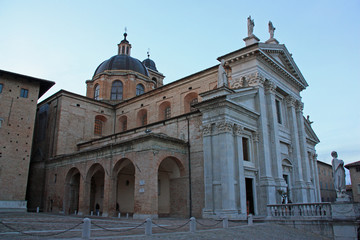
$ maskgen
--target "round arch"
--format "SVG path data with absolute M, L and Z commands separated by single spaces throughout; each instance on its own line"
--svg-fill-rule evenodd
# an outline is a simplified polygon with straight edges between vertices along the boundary
M 116 214 L 120 213 L 122 215 L 128 214 L 132 215 L 134 212 L 134 205 L 135 183 L 135 167 L 133 163 L 130 159 L 125 158 L 119 160 L 115 165 L 113 169 L 113 173 L 115 184 L 115 199 L 114 205 L 116 210 Z
M 89 194 L 86 199 L 88 199 L 89 203 L 89 213 L 92 212 L 97 215 L 101 215 L 103 210 L 104 188 L 105 172 L 102 165 L 98 163 L 94 163 L 89 169 L 86 176 L 86 184 L 87 192 L 89 192 Z
M 165 157 L 160 163 L 158 169 L 158 215 L 161 217 L 169 217 L 167 216 L 176 217 L 185 217 L 187 214 L 187 206 L 188 184 L 188 179 L 184 178 L 185 174 L 185 169 L 181 161 L 174 157 Z
M 81 175 L 80 171 L 75 167 L 72 167 L 68 172 L 65 179 L 65 191 L 63 205 L 63 209 L 65 214 L 74 214 L 74 213 L 79 211 L 79 189 L 80 185 Z

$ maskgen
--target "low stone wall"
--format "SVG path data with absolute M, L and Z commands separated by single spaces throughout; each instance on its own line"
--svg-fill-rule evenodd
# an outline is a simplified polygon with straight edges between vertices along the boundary
M 0 212 L 26 212 L 27 210 L 27 201 L 0 201 Z

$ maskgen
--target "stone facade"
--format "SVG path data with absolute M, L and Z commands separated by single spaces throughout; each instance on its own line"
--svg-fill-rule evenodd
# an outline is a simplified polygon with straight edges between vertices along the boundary
M 229 87 L 217 87 L 218 66 L 214 66 L 166 85 L 162 85 L 163 75 L 150 65 L 146 65 L 146 72 L 127 54 L 120 52 L 132 45 L 125 39 L 119 44 L 119 56 L 114 56 L 100 65 L 92 79 L 87 81 L 87 97 L 61 90 L 38 105 L 36 129 L 29 183 L 29 203 L 32 208 L 39 206 L 45 211 L 86 214 L 97 213 L 104 215 L 130 214 L 137 218 L 169 216 L 214 218 L 225 216 L 235 219 L 245 219 L 247 214 L 265 215 L 267 205 L 291 201 L 301 203 L 320 201 L 315 146 L 319 141 L 311 127 L 310 122 L 303 117 L 300 92 L 306 88 L 307 84 L 285 46 L 277 43 L 256 43 L 218 58 L 220 62 L 223 58 Z M 144 87 L 143 92 L 137 90 L 140 83 Z
M 321 196 L 321 201 L 324 202 L 335 202 L 336 198 L 336 192 L 334 186 L 334 182 L 332 166 L 329 164 L 322 162 L 318 160 L 317 162 L 318 170 L 319 181 Z
M 36 112 L 37 100 L 42 95 L 55 83 L 6 71 L 0 70 L 0 163 L 0 211 L 26 211 L 26 203 L 25 199 L 32 143 L 33 141 L 33 134 Z
M 353 201 L 356 202 L 360 202 L 360 161 L 358 161 L 345 165 L 345 166 L 350 172 L 351 183 L 352 187 Z

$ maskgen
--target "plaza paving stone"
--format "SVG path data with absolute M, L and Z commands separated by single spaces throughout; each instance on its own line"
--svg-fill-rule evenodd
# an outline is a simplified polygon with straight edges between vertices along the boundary
M 92 222 L 91 233 L 91 239 L 146 239 L 219 239 L 223 240 L 232 239 L 290 239 L 294 240 L 321 239 L 330 239 L 323 236 L 281 225 L 266 223 L 256 223 L 250 226 L 244 221 L 229 221 L 229 229 L 222 229 L 222 222 L 213 220 L 201 219 L 197 219 L 197 231 L 194 233 L 189 232 L 189 224 L 187 219 L 176 219 L 164 218 L 153 220 L 153 235 L 149 236 L 145 236 L 145 227 L 143 220 L 138 220 L 122 218 L 108 218 L 89 216 Z M 41 213 L 0 213 L 0 239 L 22 239 L 81 239 L 83 217 L 77 216 L 69 216 Z

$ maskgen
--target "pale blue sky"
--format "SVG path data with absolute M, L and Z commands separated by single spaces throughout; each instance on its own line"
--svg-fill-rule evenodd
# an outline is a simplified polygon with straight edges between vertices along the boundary
M 187 1 L 88 1 L 64 0 L 32 1 L 0 0 L 0 69 L 54 81 L 56 85 L 44 96 L 47 97 L 61 89 L 84 95 L 86 90 L 85 80 L 90 79 L 99 64 L 117 53 L 117 45 L 123 38 L 124 26 L 128 28 L 128 39 L 132 45 L 132 56 L 141 60 L 146 58 L 147 49 L 150 48 L 151 58 L 156 62 L 158 70 L 166 76 L 164 83 L 168 83 L 217 64 L 217 57 L 245 46 L 242 39 L 247 35 L 246 19 L 250 14 L 255 21 L 254 34 L 264 42 L 269 38 L 267 22 L 271 20 L 276 28 L 275 37 L 280 43 L 286 45 L 309 85 L 302 93 L 303 100 L 305 104 L 304 115 L 310 115 L 314 129 L 321 141 L 317 146 L 319 160 L 330 163 L 332 150 L 337 150 L 341 159 L 348 163 L 360 160 L 360 49 L 359 45 L 360 33 L 360 0 L 334 1 L 325 0 L 281 1 Z

